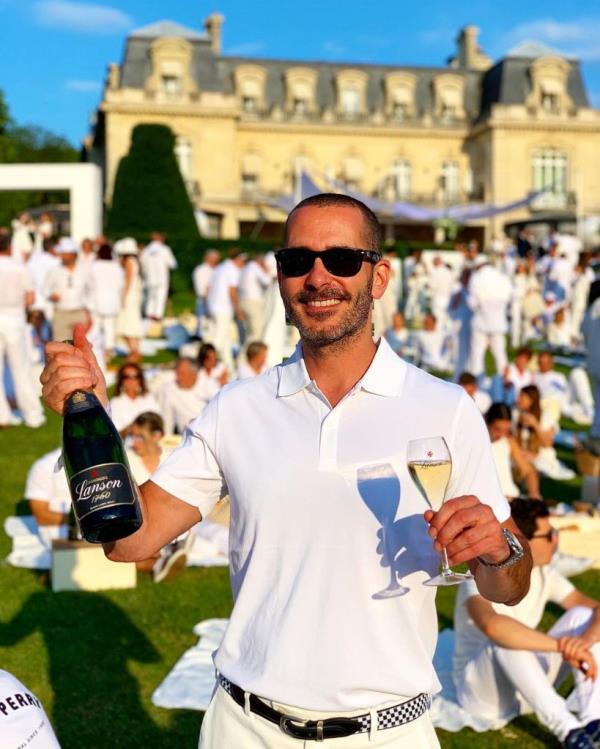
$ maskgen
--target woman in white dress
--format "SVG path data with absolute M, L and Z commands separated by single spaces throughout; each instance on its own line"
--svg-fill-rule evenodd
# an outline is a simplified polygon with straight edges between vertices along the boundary
M 143 336 L 143 323 L 141 311 L 143 289 L 139 267 L 137 242 L 132 238 L 128 237 L 117 241 L 114 246 L 116 253 L 120 256 L 125 274 L 125 283 L 122 306 L 117 319 L 117 334 L 123 338 L 129 350 L 129 360 L 138 362 L 141 358 L 140 349 L 140 341 Z

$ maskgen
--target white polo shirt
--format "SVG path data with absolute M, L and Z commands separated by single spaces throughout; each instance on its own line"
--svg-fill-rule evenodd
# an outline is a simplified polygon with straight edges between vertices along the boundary
M 225 636 L 215 658 L 215 666 L 231 681 L 260 696 L 303 708 L 333 712 L 364 708 L 440 689 L 432 664 L 437 635 L 435 589 L 422 583 L 438 570 L 439 557 L 433 548 L 423 516 L 427 506 L 408 474 L 406 455 L 408 439 L 443 435 L 454 459 L 448 497 L 471 493 L 492 506 L 500 522 L 508 518 L 509 508 L 496 476 L 486 427 L 474 403 L 459 387 L 433 377 L 400 359 L 382 338 L 371 365 L 360 382 L 333 409 L 308 375 L 299 345 L 291 359 L 260 376 L 234 382 L 222 389 L 186 431 L 183 442 L 151 478 L 163 489 L 199 508 L 204 517 L 227 492 L 231 495 L 230 572 L 235 604 Z M 377 594 L 391 586 L 389 559 L 394 558 L 399 580 L 411 590 L 402 597 L 382 597 Z

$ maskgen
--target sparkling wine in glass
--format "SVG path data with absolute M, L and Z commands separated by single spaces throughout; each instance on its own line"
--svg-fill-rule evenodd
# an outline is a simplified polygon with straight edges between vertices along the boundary
M 418 489 L 433 511 L 438 512 L 443 504 L 452 469 L 452 462 L 449 450 L 443 437 L 433 437 L 409 441 L 407 451 L 407 463 L 410 474 Z M 457 573 L 452 571 L 449 566 L 446 549 L 441 549 L 441 569 L 440 574 L 425 581 L 424 585 L 435 586 L 447 586 L 461 583 L 473 577 L 470 573 Z

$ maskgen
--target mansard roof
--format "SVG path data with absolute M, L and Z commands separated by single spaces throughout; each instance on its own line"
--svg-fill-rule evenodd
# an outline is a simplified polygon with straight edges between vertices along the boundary
M 245 64 L 261 66 L 266 70 L 265 103 L 268 109 L 277 105 L 283 107 L 285 100 L 285 72 L 293 67 L 307 67 L 317 72 L 316 103 L 321 110 L 336 105 L 336 74 L 343 70 L 359 69 L 368 75 L 367 88 L 367 107 L 370 112 L 383 108 L 385 92 L 385 76 L 393 72 L 406 72 L 415 75 L 415 104 L 418 115 L 431 110 L 433 103 L 433 79 L 440 74 L 450 74 L 463 77 L 465 85 L 464 105 L 468 120 L 479 120 L 489 115 L 493 104 L 524 104 L 531 89 L 530 66 L 534 59 L 546 55 L 560 56 L 567 60 L 570 66 L 567 86 L 569 95 L 576 107 L 589 107 L 578 61 L 536 42 L 526 42 L 510 50 L 506 56 L 486 71 L 440 66 L 420 66 L 367 64 L 348 61 L 336 62 L 260 58 L 220 55 L 213 53 L 209 36 L 168 20 L 163 20 L 132 32 L 127 39 L 121 71 L 121 83 L 122 87 L 143 88 L 151 72 L 149 48 L 157 38 L 166 36 L 184 38 L 192 44 L 192 75 L 200 90 L 233 94 L 235 82 L 234 73 L 236 68 Z

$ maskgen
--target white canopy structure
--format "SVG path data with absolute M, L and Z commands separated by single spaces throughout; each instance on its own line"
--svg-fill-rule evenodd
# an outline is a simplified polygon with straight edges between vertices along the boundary
M 0 164 L 0 191 L 19 190 L 70 190 L 70 215 L 71 235 L 77 242 L 86 237 L 94 237 L 102 233 L 102 181 L 101 170 L 97 165 L 88 163 L 75 164 L 71 163 L 49 164 L 43 163 Z

